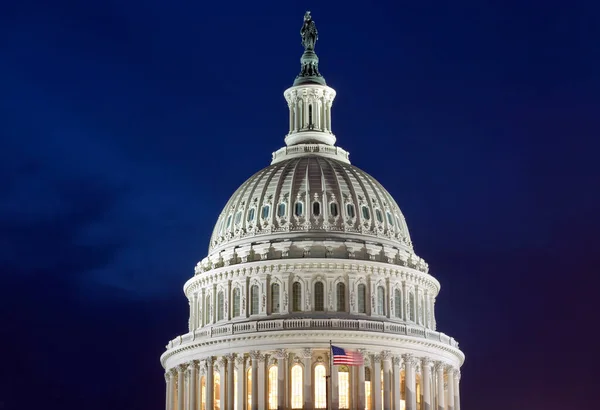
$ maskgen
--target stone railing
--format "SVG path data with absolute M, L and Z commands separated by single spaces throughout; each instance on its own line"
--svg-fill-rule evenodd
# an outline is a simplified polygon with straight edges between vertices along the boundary
M 205 327 L 178 337 L 170 341 L 165 348 L 170 349 L 195 341 L 230 335 L 287 330 L 320 330 L 324 329 L 375 332 L 403 335 L 427 339 L 445 344 L 458 349 L 458 343 L 455 339 L 440 332 L 429 330 L 420 326 L 401 323 L 394 323 L 370 320 L 354 319 L 319 318 L 292 318 L 288 319 L 271 319 L 224 324 Z
M 349 164 L 349 153 L 340 147 L 325 145 L 327 144 L 300 144 L 281 148 L 272 154 L 272 164 L 276 163 L 285 159 L 297 156 L 311 153 L 338 159 Z

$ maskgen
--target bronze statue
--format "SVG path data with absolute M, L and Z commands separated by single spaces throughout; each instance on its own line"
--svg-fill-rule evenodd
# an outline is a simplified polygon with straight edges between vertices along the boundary
M 306 51 L 313 51 L 318 38 L 318 34 L 315 23 L 313 21 L 309 11 L 306 11 L 304 18 L 304 23 L 302 27 L 300 32 L 302 39 L 302 44 Z

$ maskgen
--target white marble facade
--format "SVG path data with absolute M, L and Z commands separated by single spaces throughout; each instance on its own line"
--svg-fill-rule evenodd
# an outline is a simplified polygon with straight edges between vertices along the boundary
M 232 195 L 215 225 L 207 256 L 197 264 L 193 277 L 183 286 L 190 308 L 188 331 L 170 341 L 160 360 L 166 371 L 166 410 L 359 409 L 460 410 L 460 368 L 465 358 L 454 339 L 437 330 L 435 305 L 441 285 L 429 272 L 429 266 L 414 251 L 404 216 L 390 194 L 370 175 L 350 164 L 348 152 L 334 145 L 336 140 L 331 127 L 331 107 L 336 94 L 320 77 L 308 77 L 284 92 L 290 111 L 286 146 L 273 153 L 272 164 L 253 175 Z M 329 341 L 343 348 L 360 351 L 366 360 L 364 366 L 330 366 Z M 326 376 L 330 376 L 330 395 L 326 395 Z

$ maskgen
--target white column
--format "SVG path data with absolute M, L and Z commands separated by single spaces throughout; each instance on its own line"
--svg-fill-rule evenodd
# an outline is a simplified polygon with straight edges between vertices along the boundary
M 171 384 L 170 373 L 168 372 L 164 374 L 166 385 L 166 389 L 165 398 L 166 396 L 165 410 L 171 410 L 169 403 L 170 403 L 170 395 L 171 387 L 170 382 Z
M 245 359 L 243 354 L 238 354 L 235 361 L 237 373 L 237 397 L 236 401 L 238 410 L 244 410 L 245 408 L 246 397 L 245 390 L 246 373 L 245 366 Z
M 284 410 L 286 401 L 285 402 L 286 384 L 286 360 L 287 354 L 285 349 L 279 349 L 275 352 L 275 356 L 277 359 L 277 373 L 278 377 L 277 390 L 277 402 L 278 410 Z
M 250 352 L 250 356 L 252 360 L 252 364 L 251 379 L 252 380 L 251 387 L 252 387 L 251 398 L 252 398 L 251 403 L 252 410 L 259 410 L 258 401 L 258 361 L 260 354 L 259 350 Z
M 448 366 L 447 368 L 448 382 L 447 380 L 448 392 L 448 398 L 447 409 L 450 410 L 454 410 L 454 369 L 452 366 Z
M 226 387 L 224 383 L 221 389 L 225 390 L 226 398 L 226 402 L 227 408 L 222 405 L 222 409 L 234 409 L 234 365 L 235 357 L 232 353 L 226 356 L 227 362 L 227 367 L 226 378 L 227 378 Z
M 455 371 L 454 378 L 454 384 L 455 382 L 454 391 L 454 410 L 460 410 L 460 398 L 459 385 L 461 375 L 460 370 L 456 369 Z
M 437 392 L 437 410 L 446 410 L 445 403 L 444 380 L 444 371 L 445 365 L 442 361 L 437 361 L 435 366 L 437 377 L 436 376 Z
M 383 401 L 383 410 L 391 410 L 391 396 L 392 388 L 390 378 L 392 359 L 390 351 L 382 351 L 381 355 L 381 359 L 383 363 L 383 390 L 384 394 Z
M 433 410 L 433 404 L 431 398 L 432 398 L 431 391 L 431 367 L 432 361 L 428 358 L 422 358 L 422 376 L 423 398 L 423 410 Z
M 406 401 L 406 410 L 416 410 L 416 388 L 415 365 L 415 360 L 412 354 L 403 355 L 405 370 Z
M 314 405 L 312 398 L 312 349 L 306 348 L 302 351 L 303 363 L 304 367 L 303 371 L 304 385 L 303 397 L 304 401 L 304 409 L 313 409 Z
M 289 103 L 288 105 L 289 111 L 289 129 L 288 133 L 291 133 L 293 130 L 293 125 L 294 119 L 293 112 L 294 108 L 293 107 L 293 103 Z
M 267 409 L 266 392 L 266 383 L 265 360 L 266 358 L 264 354 L 260 354 L 258 358 L 258 404 L 260 409 Z
M 206 404 L 206 410 L 214 410 L 214 378 L 213 361 L 213 357 L 208 357 L 206 360 L 206 396 L 205 400 Z
M 218 407 L 222 410 L 226 410 L 228 407 L 226 391 L 227 377 L 227 362 L 226 358 L 222 356 L 218 360 L 219 382 L 219 404 L 221 405 Z
M 197 379 L 198 371 L 196 362 L 190 362 L 190 379 L 189 383 L 190 397 L 189 403 L 190 410 L 196 410 L 198 406 L 197 401 L 197 391 L 198 383 Z
M 401 383 L 401 361 L 400 357 L 393 357 L 393 395 L 394 407 L 393 405 L 394 410 L 401 410 L 401 389 L 400 391 Z
M 364 364 L 358 367 L 358 375 L 357 379 L 358 379 L 356 387 L 356 408 L 362 410 L 366 407 L 365 396 L 365 366 L 367 366 L 368 360 L 366 352 L 366 349 L 358 349 L 362 355 L 364 360 Z
M 339 405 L 339 371 L 338 366 L 331 366 L 331 375 L 330 379 L 331 383 L 331 409 L 338 409 Z
M 371 393 L 374 405 L 373 410 L 380 410 L 382 407 L 382 401 L 381 394 L 382 390 L 381 381 L 381 358 L 379 354 L 375 354 L 373 357 L 373 364 L 371 376 L 371 387 L 372 385 Z
M 184 394 L 185 390 L 185 366 L 181 365 L 177 367 L 178 378 L 177 385 L 177 410 L 184 410 L 184 406 L 185 398 Z

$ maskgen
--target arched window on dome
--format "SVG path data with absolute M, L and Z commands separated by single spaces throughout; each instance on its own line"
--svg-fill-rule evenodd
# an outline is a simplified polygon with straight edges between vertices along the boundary
M 241 223 L 242 217 L 242 211 L 240 210 L 236 213 L 235 218 L 235 225 L 239 225 Z
M 219 321 L 224 320 L 224 293 L 223 291 L 219 291 L 217 297 L 217 320 Z
M 324 311 L 324 286 L 323 282 L 317 281 L 314 285 L 314 310 L 317 311 Z
M 299 217 L 303 216 L 304 212 L 304 206 L 303 202 L 299 201 L 295 203 L 295 207 L 294 210 L 295 216 Z
M 365 410 L 372 410 L 371 393 L 371 370 L 370 368 L 365 366 L 365 387 L 364 385 L 365 391 Z
M 231 225 L 232 215 L 230 214 L 227 218 L 226 229 L 228 229 Z
M 390 227 L 394 226 L 394 221 L 392 216 L 390 212 L 388 211 L 387 210 L 386 214 L 388 222 L 388 223 L 390 226 Z
M 212 314 L 211 297 L 209 293 L 206 297 L 205 319 L 206 324 L 207 323 L 209 323 L 212 321 L 211 312 Z
M 278 205 L 277 212 L 277 216 L 280 218 L 284 218 L 286 215 L 286 205 L 285 203 L 281 203 Z
M 368 220 L 370 219 L 370 213 L 369 208 L 365 205 L 364 205 L 361 207 L 362 211 L 362 215 L 363 219 Z
M 349 204 L 346 205 L 346 210 L 348 218 L 353 219 L 355 216 L 355 210 L 354 205 L 349 203 Z
M 246 394 L 247 408 L 250 409 L 252 408 L 252 369 L 253 368 L 249 367 L 246 372 Z
M 272 283 L 271 286 L 271 313 L 279 313 L 280 311 L 280 285 L 277 283 Z
M 357 290 L 357 299 L 358 313 L 366 313 L 366 286 L 363 284 L 359 284 Z
M 385 315 L 385 291 L 383 286 L 378 286 L 377 289 L 377 314 L 380 315 Z
M 339 409 L 350 409 L 350 376 L 349 367 L 344 365 L 338 368 L 338 385 Z
M 335 218 L 336 217 L 339 215 L 338 206 L 336 202 L 331 202 L 329 205 L 329 211 L 331 216 Z
M 340 282 L 336 285 L 337 312 L 344 312 L 346 309 L 346 305 L 345 296 L 346 288 L 344 283 Z
M 326 369 L 323 364 L 319 364 L 314 367 L 314 409 L 326 409 L 327 405 L 326 380 Z
M 413 292 L 411 291 L 409 294 L 409 320 L 414 322 L 415 320 L 415 297 Z
M 268 410 L 278 410 L 278 369 L 277 365 L 271 365 L 268 370 Z
M 396 318 L 401 318 L 402 314 L 401 312 L 402 304 L 401 291 L 397 288 L 394 292 L 394 305 L 395 311 L 394 313 Z
M 233 308 L 232 317 L 236 317 L 240 316 L 240 290 L 237 286 L 233 291 Z
M 321 211 L 321 207 L 319 202 L 315 201 L 312 206 L 312 214 L 317 217 L 320 216 Z
M 299 364 L 295 364 L 291 370 L 291 401 L 292 409 L 303 409 L 304 404 L 303 399 L 303 388 L 304 384 L 303 377 L 303 367 Z
M 214 410 L 221 410 L 220 395 L 220 374 L 218 371 L 214 371 L 213 378 L 213 389 L 214 397 L 213 395 Z
M 268 219 L 270 214 L 270 205 L 267 204 L 262 207 L 262 213 L 261 215 L 262 219 Z
M 377 208 L 375 211 L 377 220 L 379 223 L 383 223 L 384 222 L 383 217 L 383 215 L 380 209 Z
M 250 223 L 254 221 L 255 217 L 255 212 L 256 212 L 255 208 L 251 208 L 248 212 L 247 221 Z
M 254 315 L 259 313 L 259 288 L 257 284 L 251 286 L 250 309 L 250 315 Z
M 297 281 L 293 283 L 292 288 L 292 311 L 294 312 L 298 312 L 302 311 L 302 288 L 301 283 Z

